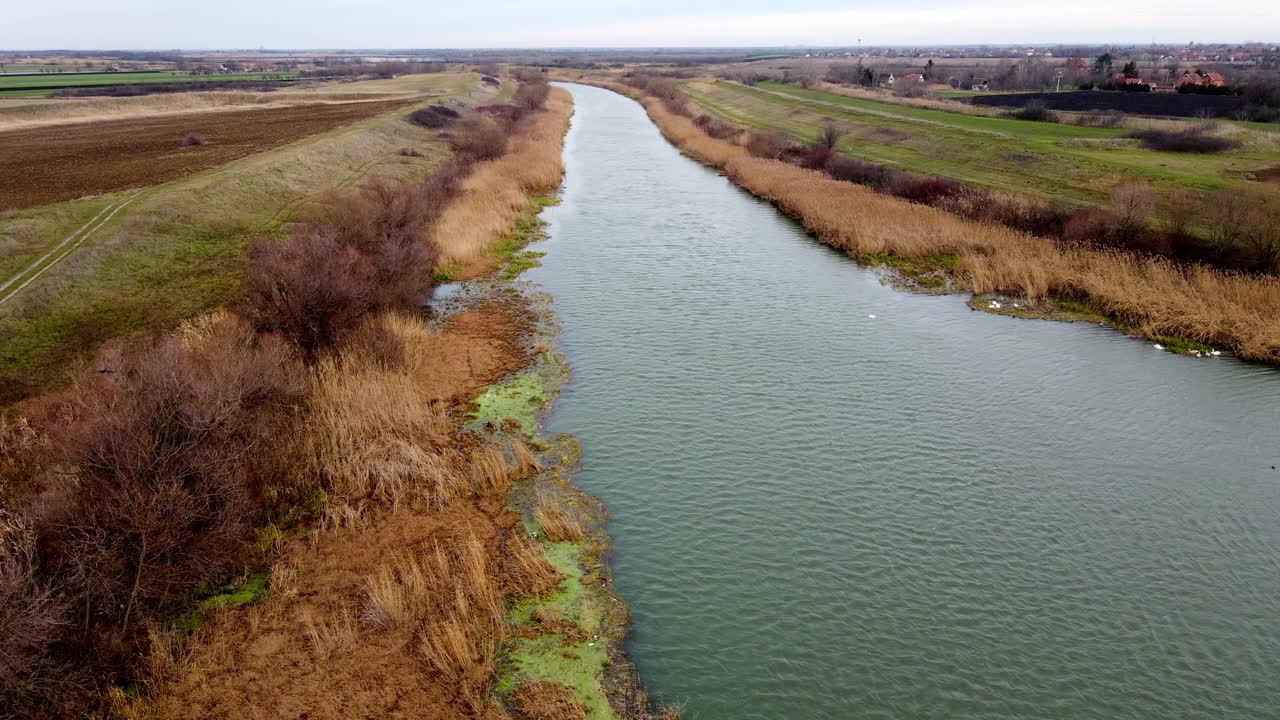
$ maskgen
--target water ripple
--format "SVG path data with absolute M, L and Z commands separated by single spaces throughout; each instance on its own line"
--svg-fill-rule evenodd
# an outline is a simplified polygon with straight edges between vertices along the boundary
M 549 254 L 531 276 L 554 294 L 575 379 L 559 402 L 553 429 L 577 434 L 584 445 L 582 484 L 610 504 L 616 581 L 634 611 L 633 655 L 656 698 L 686 704 L 688 718 L 1280 718 L 1280 478 L 1280 377 L 1275 371 L 1226 360 L 1186 361 L 1097 326 L 1018 321 L 971 312 L 961 298 L 905 296 L 808 238 L 795 225 L 667 146 L 634 102 L 591 88 L 574 88 L 578 110 L 567 143 L 568 176 L 562 205 L 549 210 Z

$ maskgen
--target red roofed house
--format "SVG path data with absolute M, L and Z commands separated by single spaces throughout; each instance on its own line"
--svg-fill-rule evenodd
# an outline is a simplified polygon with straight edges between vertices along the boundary
M 1213 72 L 1205 73 L 1198 71 L 1187 71 L 1174 83 L 1175 87 L 1181 87 L 1185 85 L 1200 86 L 1222 87 L 1226 84 L 1224 78 L 1219 73 Z

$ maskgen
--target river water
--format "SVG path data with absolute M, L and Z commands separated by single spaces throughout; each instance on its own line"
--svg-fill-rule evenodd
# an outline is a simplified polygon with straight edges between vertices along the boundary
M 637 103 L 601 89 L 570 85 L 578 107 L 567 140 L 563 204 L 548 210 L 544 265 L 528 276 L 553 294 L 573 377 L 551 419 L 551 430 L 576 434 L 584 448 L 580 485 L 609 504 L 615 583 L 633 610 L 632 654 L 651 693 L 661 701 L 685 704 L 687 718 L 1280 718 L 1280 470 L 1280 372 L 1232 360 L 1180 358 L 1103 327 L 1010 319 L 969 310 L 963 297 L 918 297 L 883 286 L 874 274 L 810 240 L 796 224 L 667 145 Z

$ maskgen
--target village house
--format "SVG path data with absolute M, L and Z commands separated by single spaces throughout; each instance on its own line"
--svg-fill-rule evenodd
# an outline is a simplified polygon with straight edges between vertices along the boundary
M 1203 87 L 1222 87 L 1226 85 L 1225 80 L 1222 75 L 1216 72 L 1185 71 L 1181 77 L 1174 84 L 1175 88 L 1187 85 Z
M 973 91 L 987 91 L 989 88 L 989 80 L 985 79 L 975 79 L 972 84 L 971 89 Z
M 882 87 L 893 88 L 895 84 L 895 76 L 891 73 L 880 73 L 877 79 L 878 85 Z
M 908 73 L 901 77 L 902 81 L 906 83 L 920 83 L 924 82 L 924 77 L 922 73 Z

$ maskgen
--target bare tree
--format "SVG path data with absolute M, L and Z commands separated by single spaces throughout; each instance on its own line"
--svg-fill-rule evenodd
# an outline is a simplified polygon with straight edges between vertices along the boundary
M 1123 183 L 1114 188 L 1110 196 L 1112 207 L 1117 217 L 1119 231 L 1124 241 L 1129 241 L 1146 226 L 1155 205 L 1155 195 L 1150 185 L 1143 181 L 1135 180 Z
M 825 147 L 834 150 L 845 133 L 844 130 L 837 126 L 833 120 L 828 118 L 819 132 L 816 145 Z

